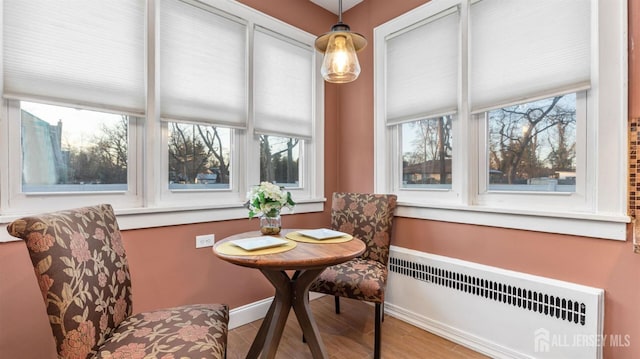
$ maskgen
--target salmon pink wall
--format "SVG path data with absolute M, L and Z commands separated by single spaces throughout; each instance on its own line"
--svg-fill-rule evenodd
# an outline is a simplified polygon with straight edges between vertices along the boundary
M 257 221 L 237 220 L 220 222 L 124 231 L 123 238 L 131 269 L 135 312 L 190 303 L 213 302 L 228 303 L 232 309 L 274 295 L 274 290 L 265 278 L 257 271 L 232 265 L 216 258 L 210 248 L 195 249 L 195 235 L 214 233 L 218 239 L 240 232 L 257 229 Z M 0 243 L 0 358 L 39 359 L 56 359 L 54 344 L 41 295 L 37 286 L 25 245 L 21 242 Z M 333 15 L 308 1 L 292 0 L 245 0 L 240 2 L 314 34 L 319 34 L 327 31 L 336 19 Z M 325 147 L 325 195 L 337 190 L 337 155 L 335 141 L 331 136 L 327 136 Z M 329 212 L 283 216 L 283 225 L 290 228 L 311 228 L 329 225 Z M 325 133 L 336 133 L 337 94 L 335 89 L 327 89 L 325 95 Z
M 403 218 L 397 218 L 394 230 L 394 244 L 398 246 L 502 268 L 568 281 L 605 289 L 605 334 L 631 335 L 631 347 L 604 348 L 604 358 L 640 358 L 640 277 L 640 254 L 634 254 L 631 241 L 624 242 L 488 227 Z M 359 54 L 362 71 L 359 79 L 349 85 L 339 85 L 338 124 L 337 144 L 340 155 L 338 166 L 338 184 L 341 191 L 372 191 L 374 166 L 373 151 L 373 47 L 368 47 Z M 354 31 L 362 33 L 371 42 L 373 38 L 372 28 L 428 1 L 418 0 L 367 0 L 345 13 L 344 20 Z M 640 1 L 629 0 L 630 54 L 629 62 L 630 72 L 629 115 L 636 117 L 640 116 L 640 56 L 637 49 L 640 44 Z
M 632 348 L 605 348 L 605 358 L 628 359 L 640 357 L 640 280 L 640 255 L 633 255 L 631 243 L 411 219 L 397 218 L 394 234 L 395 245 L 498 267 L 604 288 L 606 292 L 605 333 L 631 335 Z M 127 231 L 123 235 L 131 266 L 134 291 L 134 310 L 139 311 L 167 306 L 199 302 L 226 302 L 233 308 L 273 295 L 273 290 L 257 272 L 228 264 L 215 258 L 210 249 L 195 249 L 194 238 L 197 234 L 215 233 L 218 239 L 242 231 L 256 229 L 256 223 L 246 220 L 230 221 Z M 359 54 L 362 70 L 360 78 L 351 84 L 325 85 L 325 192 L 328 196 L 333 191 L 373 191 L 373 60 L 371 44 Z M 35 282 L 23 242 L 0 243 L 0 358 L 42 359 L 55 358 L 53 344 L 39 291 Z M 315 34 L 325 33 L 338 18 L 305 0 L 240 0 L 245 4 Z M 371 41 L 374 27 L 427 1 L 423 0 L 366 0 L 345 14 L 344 21 Z M 630 115 L 640 117 L 640 60 L 634 47 L 630 52 Z M 322 213 L 283 216 L 283 222 L 286 227 L 328 226 L 329 216 L 326 210 Z M 630 0 L 629 18 L 631 39 L 640 42 L 640 6 L 636 0 Z

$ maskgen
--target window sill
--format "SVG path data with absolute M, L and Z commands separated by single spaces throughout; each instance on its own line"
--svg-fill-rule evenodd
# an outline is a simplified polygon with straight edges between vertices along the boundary
M 248 213 L 246 208 L 240 203 L 215 206 L 172 207 L 141 208 L 129 209 L 115 209 L 119 226 L 121 230 L 126 230 L 168 226 L 212 222 L 225 220 L 242 219 L 248 218 Z M 313 199 L 297 202 L 293 212 L 285 209 L 282 213 L 283 215 L 319 212 L 324 210 L 325 198 Z M 6 225 L 14 220 L 28 215 L 27 213 L 22 215 L 0 216 L 0 243 L 20 240 L 9 235 L 6 230 Z
M 531 211 L 502 210 L 477 206 L 473 207 L 455 206 L 429 206 L 422 203 L 399 202 L 395 216 L 448 222 L 469 224 L 561 234 L 625 241 L 627 224 L 630 220 L 629 216 L 612 214 L 562 213 Z

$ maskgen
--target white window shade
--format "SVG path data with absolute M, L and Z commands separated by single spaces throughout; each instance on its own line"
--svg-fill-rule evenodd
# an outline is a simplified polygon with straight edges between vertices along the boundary
M 161 117 L 165 120 L 177 120 L 201 122 L 237 128 L 245 128 L 247 117 L 247 85 L 246 24 L 199 7 L 176 0 L 162 0 L 160 10 L 160 103 Z
M 287 39 L 265 29 L 257 28 L 254 34 L 254 93 L 255 133 L 286 136 L 309 139 L 313 135 L 312 130 L 313 120 L 312 111 L 314 50 L 311 46 Z
M 510 1 L 484 0 L 471 5 L 471 41 L 470 99 L 472 111 L 477 112 L 518 102 L 524 99 L 538 98 L 582 90 L 589 88 L 591 67 L 590 46 L 590 0 L 562 0 Z
M 457 105 L 457 94 L 459 47 L 459 12 L 451 10 L 428 19 L 423 23 L 415 25 L 387 38 L 386 43 L 386 64 L 387 68 L 386 85 L 386 125 L 391 125 L 455 112 Z
M 10 98 L 41 100 L 77 104 L 140 114 L 145 112 L 145 0 L 76 0 L 54 1 L 21 0 L 3 2 L 3 36 L 4 96 Z

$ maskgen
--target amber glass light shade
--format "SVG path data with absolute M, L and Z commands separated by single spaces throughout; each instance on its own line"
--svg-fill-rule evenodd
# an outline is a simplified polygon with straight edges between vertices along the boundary
M 339 32 L 331 35 L 329 40 L 321 69 L 321 73 L 323 77 L 327 82 L 336 83 L 345 83 L 353 81 L 359 76 L 361 70 L 354 46 L 352 38 L 348 33 Z
M 325 81 L 333 83 L 347 83 L 356 80 L 360 73 L 360 65 L 356 53 L 366 47 L 367 41 L 362 35 L 350 31 L 350 27 L 342 22 L 341 17 L 342 7 L 340 1 L 340 11 L 339 22 L 332 26 L 330 31 L 318 37 L 315 42 L 315 48 L 324 55 L 323 61 L 321 69 L 321 73 Z

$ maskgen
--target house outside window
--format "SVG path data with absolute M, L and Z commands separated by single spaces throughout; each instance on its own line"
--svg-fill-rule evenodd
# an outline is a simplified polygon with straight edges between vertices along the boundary
M 420 120 L 401 124 L 402 148 L 402 183 L 401 188 L 415 188 L 450 189 L 452 181 L 452 160 L 453 140 L 451 132 L 452 124 L 452 116 L 443 116 L 432 119 Z
M 131 120 L 129 116 L 40 104 L 20 101 L 22 168 L 22 192 L 26 193 L 108 191 L 126 191 L 128 187 L 129 141 L 128 131 Z

